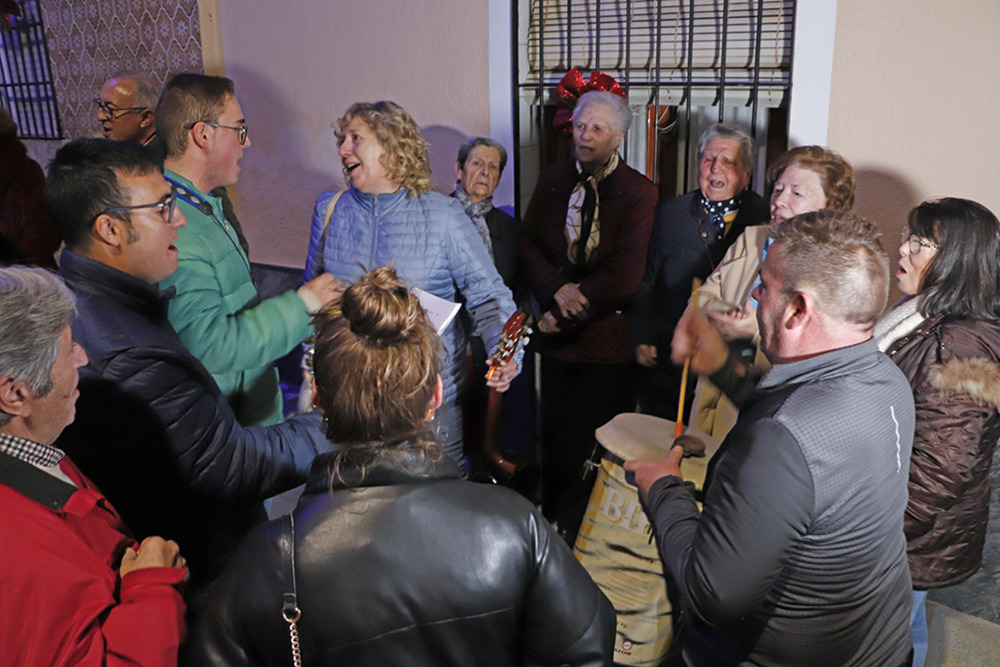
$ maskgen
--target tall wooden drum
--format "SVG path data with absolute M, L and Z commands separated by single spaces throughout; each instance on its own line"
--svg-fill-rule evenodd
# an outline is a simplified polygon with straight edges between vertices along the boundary
M 607 451 L 600 463 L 597 477 L 573 552 L 613 604 L 617 613 L 617 632 L 614 652 L 616 664 L 656 667 L 662 661 L 673 638 L 673 619 L 661 562 L 650 524 L 640 503 L 637 488 L 627 482 L 622 464 L 627 460 L 661 460 L 667 456 L 675 437 L 675 422 L 643 414 L 625 413 L 617 416 L 595 432 L 596 439 Z M 706 443 L 705 458 L 687 458 L 682 461 L 682 475 L 701 489 L 708 461 L 720 444 L 709 436 L 687 429 Z

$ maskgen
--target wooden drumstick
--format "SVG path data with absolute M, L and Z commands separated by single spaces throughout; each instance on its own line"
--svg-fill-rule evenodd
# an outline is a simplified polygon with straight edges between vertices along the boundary
M 684 429 L 684 425 L 682 421 L 686 390 L 687 380 L 690 368 L 691 358 L 687 357 L 684 362 L 682 373 L 679 398 L 677 416 L 675 427 L 675 438 L 680 437 L 683 433 Z
M 675 430 L 675 439 L 672 446 L 682 446 L 684 450 L 684 457 L 704 457 L 706 449 L 705 445 L 697 436 L 684 434 L 683 414 L 685 403 L 687 384 L 691 362 L 691 356 L 687 356 L 683 365 Z M 691 307 L 697 310 L 698 307 L 695 296 L 701 285 L 701 280 L 694 278 L 692 285 Z

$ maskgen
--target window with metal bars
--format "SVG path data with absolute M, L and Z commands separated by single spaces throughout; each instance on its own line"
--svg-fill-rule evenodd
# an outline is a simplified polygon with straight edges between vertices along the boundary
M 19 137 L 25 139 L 62 139 L 62 129 L 58 113 L 51 65 L 39 0 L 19 0 L 18 5 L 22 16 L 10 15 L 10 32 L 0 31 L 0 102 L 10 113 L 18 125 Z
M 635 116 L 623 153 L 627 162 L 659 185 L 663 199 L 688 191 L 693 178 L 697 136 L 714 122 L 735 122 L 748 127 L 760 146 L 756 181 L 761 181 L 767 157 L 784 150 L 787 143 L 787 110 L 790 93 L 795 0 L 517 0 L 515 82 L 518 112 L 515 116 L 515 134 L 519 144 L 518 197 L 529 197 L 539 168 L 570 157 L 571 146 L 557 137 L 551 125 L 556 110 L 555 89 L 565 73 L 576 66 L 586 78 L 594 69 L 612 75 L 625 90 Z

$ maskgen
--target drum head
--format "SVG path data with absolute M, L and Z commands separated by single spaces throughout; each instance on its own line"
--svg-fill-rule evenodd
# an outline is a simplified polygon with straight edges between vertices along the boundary
M 654 461 L 663 459 L 667 456 L 675 438 L 675 422 L 649 415 L 634 413 L 624 413 L 618 415 L 595 431 L 596 440 L 608 450 L 623 460 L 633 460 Z M 706 458 L 710 457 L 717 450 L 719 442 L 709 436 L 687 427 L 683 433 L 693 435 L 703 440 L 706 446 Z

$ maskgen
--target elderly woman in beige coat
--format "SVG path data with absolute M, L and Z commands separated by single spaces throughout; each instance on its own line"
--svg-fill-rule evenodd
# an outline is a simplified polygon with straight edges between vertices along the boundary
M 755 365 L 766 365 L 767 361 L 756 347 L 759 336 L 756 317 L 756 306 L 750 294 L 758 279 L 759 271 L 769 245 L 769 225 L 747 227 L 730 248 L 720 263 L 693 297 L 693 302 L 702 308 L 727 341 L 745 341 L 744 351 L 747 356 L 755 355 Z M 790 217 L 822 209 L 849 211 L 853 207 L 855 196 L 855 181 L 853 169 L 839 154 L 819 146 L 803 146 L 786 151 L 768 168 L 767 181 L 772 189 L 770 200 L 771 224 L 780 224 Z M 737 408 L 705 377 L 699 379 L 695 396 L 692 418 L 697 430 L 721 440 L 736 421 Z

